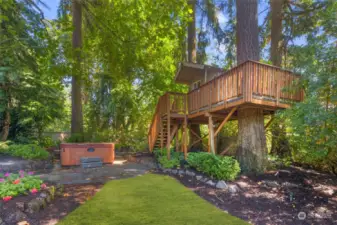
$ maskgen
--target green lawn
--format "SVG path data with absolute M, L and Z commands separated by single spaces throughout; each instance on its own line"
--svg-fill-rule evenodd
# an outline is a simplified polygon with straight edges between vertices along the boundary
M 238 225 L 247 223 L 220 210 L 198 196 L 190 190 L 171 177 L 152 174 L 148 174 L 134 178 L 112 181 L 108 183 L 90 200 L 71 213 L 63 220 L 58 224 L 62 225 L 69 224 L 69 225 L 80 224 L 96 225 L 109 224 L 127 225 L 131 224 L 138 225 L 142 224 L 151 225 L 173 225 L 186 224 L 207 225 L 224 224 L 229 225 L 233 224 Z

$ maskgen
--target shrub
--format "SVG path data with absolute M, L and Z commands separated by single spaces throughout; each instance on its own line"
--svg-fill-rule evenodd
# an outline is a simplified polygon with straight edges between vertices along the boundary
M 168 161 L 167 156 L 161 156 L 158 161 L 159 161 L 159 162 L 162 166 L 164 168 L 172 168 L 179 167 L 180 163 L 180 159 L 176 157 L 171 157 L 170 161 L 169 159 Z
M 46 159 L 49 157 L 49 153 L 46 150 L 39 146 L 34 144 L 20 145 L 22 144 L 14 144 L 12 145 L 1 145 L 0 150 L 1 153 L 13 156 L 20 157 L 26 159 Z
M 25 173 L 24 171 L 20 171 L 19 174 L 9 173 L 4 174 L 0 173 L 0 198 L 6 199 L 4 198 L 10 199 L 21 194 L 27 194 L 30 190 L 33 194 L 34 191 L 40 190 L 42 182 L 42 180 L 37 176 L 33 176 L 32 173 Z
M 198 171 L 202 172 L 213 178 L 220 180 L 234 180 L 240 172 L 240 168 L 239 164 L 236 160 L 231 157 L 226 157 L 218 156 L 208 153 L 203 152 L 199 153 L 189 153 L 188 156 L 187 161 L 190 166 Z
M 157 160 L 161 165 L 164 168 L 170 168 L 179 167 L 180 163 L 180 162 L 183 158 L 183 154 L 179 152 L 171 151 L 170 150 L 171 158 L 169 161 L 167 158 L 167 149 L 165 148 L 161 149 L 158 149 L 154 150 L 154 155 Z

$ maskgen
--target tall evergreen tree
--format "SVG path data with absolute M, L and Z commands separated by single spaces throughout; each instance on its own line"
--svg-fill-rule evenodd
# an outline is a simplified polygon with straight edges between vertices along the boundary
M 238 109 L 238 126 L 239 130 L 238 143 L 237 158 L 240 163 L 242 171 L 248 173 L 259 173 L 264 171 L 267 153 L 265 132 L 264 127 L 264 120 L 263 109 L 257 108 L 245 108 L 243 109 Z M 258 16 L 257 14 L 258 4 L 257 0 L 236 0 L 237 20 L 237 28 L 236 33 L 237 43 L 237 60 L 238 64 L 242 63 L 249 59 L 252 60 L 259 61 L 259 51 L 258 28 Z

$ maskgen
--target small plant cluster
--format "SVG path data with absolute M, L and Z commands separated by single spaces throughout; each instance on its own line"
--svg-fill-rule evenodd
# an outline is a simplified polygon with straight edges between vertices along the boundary
M 46 150 L 39 146 L 34 144 L 16 144 L 8 145 L 4 143 L 0 143 L 0 153 L 13 156 L 20 157 L 26 159 L 46 159 L 49 157 L 49 153 Z
M 14 197 L 23 194 L 36 194 L 39 190 L 48 188 L 47 187 L 47 185 L 43 183 L 43 182 L 38 176 L 34 176 L 34 172 L 30 172 L 26 173 L 25 171 L 21 170 L 20 169 L 19 173 L 0 173 L 0 198 L 2 198 L 2 200 L 6 202 L 10 200 Z
M 171 151 L 170 152 L 171 156 L 169 161 L 167 158 L 167 149 L 165 148 L 161 149 L 158 149 L 154 151 L 154 153 L 155 157 L 162 167 L 167 169 L 172 168 L 176 168 L 180 166 L 181 159 L 182 161 L 183 159 L 183 154 L 179 152 Z
M 231 157 L 227 157 L 219 156 L 204 152 L 196 153 L 191 152 L 188 155 L 187 161 L 189 166 L 197 170 L 204 173 L 213 178 L 219 180 L 234 180 L 240 172 L 240 168 L 239 163 L 235 159 Z

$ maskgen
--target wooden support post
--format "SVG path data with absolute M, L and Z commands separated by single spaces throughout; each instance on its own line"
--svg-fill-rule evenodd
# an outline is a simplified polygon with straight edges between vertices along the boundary
M 222 128 L 231 117 L 234 112 L 236 111 L 237 107 L 234 107 L 227 116 L 222 122 L 217 129 L 214 135 L 216 136 L 214 137 L 216 137 L 218 133 L 219 133 Z
M 183 135 L 182 146 L 184 154 L 184 158 L 186 161 L 187 157 L 187 116 L 185 116 L 183 126 Z
M 161 137 L 160 142 L 160 148 L 163 149 L 164 145 L 164 131 L 163 127 L 164 127 L 163 123 L 163 119 L 162 118 L 158 119 L 160 120 L 160 129 L 161 135 L 160 139 Z
M 171 142 L 170 138 L 171 130 L 170 131 L 171 123 L 171 114 L 170 116 L 171 108 L 170 100 L 170 96 L 168 93 L 167 98 L 167 141 L 166 145 L 167 153 L 167 159 L 170 160 L 170 146 Z
M 213 119 L 211 115 L 209 118 L 208 116 L 209 120 L 209 125 L 208 123 L 209 131 L 209 152 L 212 152 L 210 153 L 215 154 L 215 150 L 214 137 L 214 128 Z
M 179 133 L 180 129 L 178 129 L 176 134 L 175 141 L 175 146 L 176 152 L 179 152 L 179 144 L 180 146 L 179 141 Z
M 266 130 L 268 128 L 273 121 L 274 120 L 274 116 L 272 116 L 270 120 L 268 122 L 264 127 Z

